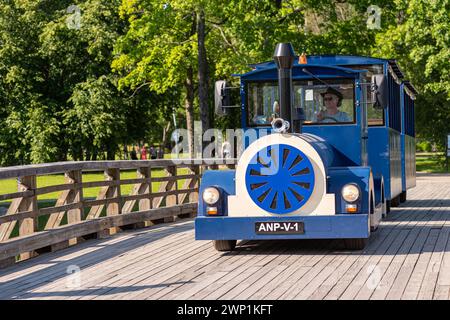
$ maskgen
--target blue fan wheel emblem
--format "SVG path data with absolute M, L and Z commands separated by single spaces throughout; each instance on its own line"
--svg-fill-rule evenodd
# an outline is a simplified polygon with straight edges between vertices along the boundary
M 282 144 L 267 146 L 259 151 L 251 160 L 247 168 L 245 176 L 245 180 L 247 191 L 253 201 L 263 210 L 276 214 L 287 214 L 299 209 L 308 201 L 311 196 L 314 189 L 314 172 L 312 164 L 306 155 L 298 149 L 288 145 Z

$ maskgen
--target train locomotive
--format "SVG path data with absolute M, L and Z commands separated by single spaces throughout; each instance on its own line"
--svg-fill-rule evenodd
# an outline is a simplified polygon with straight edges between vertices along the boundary
M 198 214 L 195 220 L 195 235 L 197 240 L 212 240 L 217 251 L 229 251 L 234 249 L 238 240 L 301 239 L 343 239 L 347 249 L 363 249 L 369 238 L 392 207 L 406 201 L 407 190 L 415 186 L 415 153 L 414 102 L 417 92 L 412 84 L 406 81 L 395 60 L 341 55 L 296 56 L 290 43 L 279 43 L 276 48 L 273 61 L 252 65 L 253 71 L 239 75 L 243 133 L 251 132 L 255 139 L 244 139 L 244 148 L 235 170 L 205 170 L 201 181 Z M 216 109 L 226 112 L 229 91 L 225 82 L 218 82 L 216 92 Z

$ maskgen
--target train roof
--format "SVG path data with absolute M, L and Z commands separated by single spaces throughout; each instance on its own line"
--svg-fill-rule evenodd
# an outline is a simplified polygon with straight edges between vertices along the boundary
M 334 66 L 357 65 L 388 64 L 392 69 L 395 74 L 399 79 L 403 79 L 404 77 L 403 73 L 398 65 L 396 60 L 392 59 L 384 59 L 365 56 L 343 55 L 307 55 L 308 65 L 323 65 Z M 254 64 L 250 64 L 249 66 L 254 69 L 252 72 L 259 70 L 276 68 L 274 61 L 267 61 L 262 63 Z M 299 58 L 300 57 L 296 56 L 294 67 L 299 65 Z
M 313 73 L 318 76 L 332 76 L 330 77 L 350 75 L 357 76 L 355 75 L 368 71 L 366 70 L 357 70 L 349 68 L 338 66 L 322 64 L 295 64 L 293 70 L 293 77 L 298 78 L 310 78 L 311 76 L 307 71 L 314 71 Z M 261 68 L 256 68 L 253 70 L 244 74 L 236 74 L 233 76 L 238 76 L 245 79 L 247 78 L 254 79 L 262 76 L 264 78 L 267 74 L 272 73 L 277 69 L 274 64 Z M 305 72 L 303 68 L 308 68 Z
M 414 86 L 409 82 L 411 81 L 403 81 L 404 86 L 406 87 L 406 91 L 408 92 L 411 97 L 411 98 L 415 99 L 418 93 L 418 92 Z

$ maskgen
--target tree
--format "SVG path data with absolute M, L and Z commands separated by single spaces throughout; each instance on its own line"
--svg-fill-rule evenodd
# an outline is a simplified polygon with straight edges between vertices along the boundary
M 182 1 L 174 1 L 170 2 L 149 0 L 122 0 L 121 13 L 122 17 L 127 19 L 129 26 L 128 32 L 117 41 L 116 49 L 117 56 L 112 65 L 114 70 L 118 72 L 122 77 L 118 84 L 121 89 L 128 88 L 137 92 L 147 88 L 152 92 L 162 95 L 169 93 L 179 93 L 180 95 L 174 99 L 168 111 L 177 110 L 180 102 L 184 99 L 187 127 L 190 134 L 189 143 L 191 155 L 193 154 L 193 130 L 195 86 L 194 75 L 196 69 L 196 43 L 195 39 L 196 31 L 196 16 L 192 11 L 184 10 L 184 5 Z M 179 87 L 185 87 L 184 95 L 180 94 Z
M 127 122 L 128 106 L 141 97 L 139 94 L 133 95 L 128 92 L 119 92 L 116 88 L 116 80 L 111 72 L 112 50 L 117 37 L 122 33 L 126 25 L 119 17 L 119 0 L 108 1 L 92 0 L 79 1 L 75 7 L 70 1 L 26 0 L 5 0 L 0 5 L 0 160 L 0 165 L 24 164 L 34 162 L 65 160 L 69 156 L 77 160 L 89 159 L 93 154 L 107 152 L 109 158 L 114 158 L 113 154 L 118 144 L 123 142 L 125 134 L 122 128 L 134 127 Z M 150 120 L 144 117 L 149 113 L 139 108 L 149 108 L 149 103 L 133 104 L 140 112 L 142 121 Z M 90 108 L 102 113 L 94 116 Z M 89 130 L 82 126 L 89 122 Z
M 450 1 L 410 0 L 412 1 L 396 1 L 397 7 L 403 14 L 399 24 L 390 26 L 386 32 L 378 35 L 375 53 L 379 55 L 396 57 L 407 76 L 419 91 L 416 103 L 416 125 L 419 136 L 436 143 L 442 151 L 445 144 L 446 134 L 450 132 L 450 51 L 449 47 L 450 41 Z

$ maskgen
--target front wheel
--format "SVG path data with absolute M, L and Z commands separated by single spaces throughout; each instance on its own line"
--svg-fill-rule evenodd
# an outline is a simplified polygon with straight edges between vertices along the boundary
M 363 250 L 366 245 L 368 241 L 368 238 L 358 238 L 354 239 L 346 239 L 344 240 L 345 246 L 346 249 L 351 250 Z
M 237 240 L 213 240 L 214 248 L 218 251 L 232 251 L 234 250 L 236 246 Z

